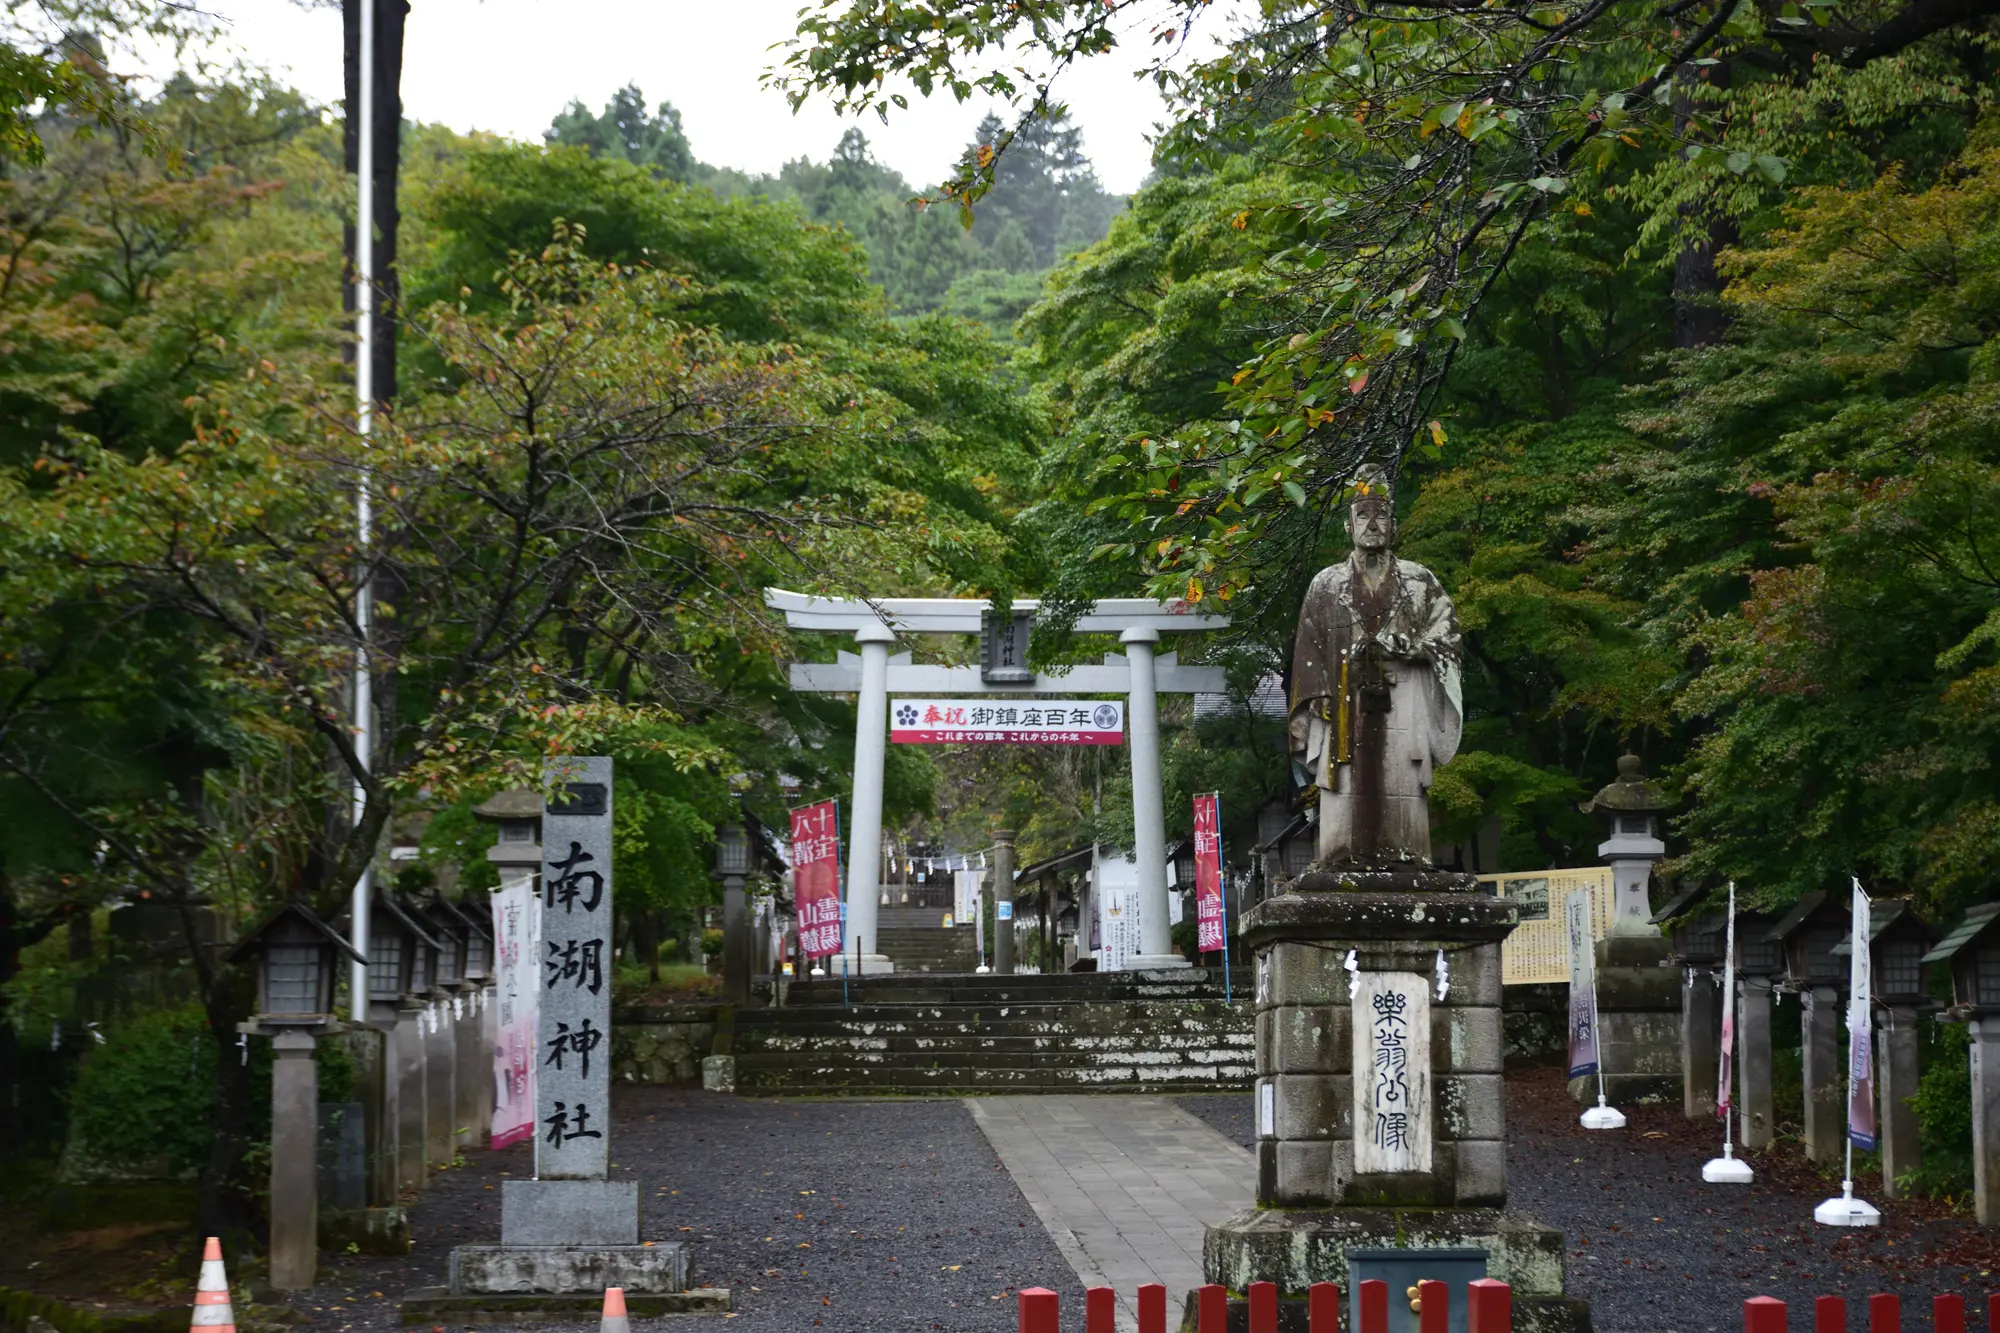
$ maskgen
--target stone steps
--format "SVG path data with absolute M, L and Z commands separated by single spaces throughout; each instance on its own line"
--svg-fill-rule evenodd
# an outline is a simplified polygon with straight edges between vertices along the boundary
M 793 983 L 785 1007 L 738 1011 L 734 1039 L 737 1088 L 752 1095 L 945 1094 L 1074 1090 L 1207 1091 L 1247 1087 L 1254 1072 L 1253 1012 L 1247 997 L 1225 1004 L 1219 977 L 1193 969 L 1168 973 L 1000 977 L 994 976 L 874 977 L 854 979 L 844 1006 L 838 979 Z

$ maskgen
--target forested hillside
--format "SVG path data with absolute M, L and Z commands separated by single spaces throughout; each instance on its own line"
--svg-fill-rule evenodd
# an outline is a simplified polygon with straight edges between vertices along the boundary
M 1040 292 L 1042 277 L 1056 262 L 1101 239 L 1123 200 L 1102 190 L 1084 150 L 1082 130 L 1065 116 L 1035 120 L 1014 137 L 971 229 L 962 226 L 956 206 L 919 201 L 924 191 L 872 157 L 865 133 L 848 129 L 823 163 L 803 156 L 787 162 L 775 176 L 756 176 L 699 161 L 670 102 L 648 111 L 642 90 L 628 85 L 597 113 L 576 102 L 556 117 L 546 135 L 549 143 L 578 146 L 596 156 L 625 159 L 666 180 L 705 187 L 724 198 L 756 196 L 792 203 L 813 221 L 842 226 L 864 246 L 872 280 L 883 287 L 893 309 L 903 313 L 942 312 L 978 320 L 1003 337 Z M 1007 128 L 996 115 L 982 117 L 965 152 L 968 160 L 1000 141 Z

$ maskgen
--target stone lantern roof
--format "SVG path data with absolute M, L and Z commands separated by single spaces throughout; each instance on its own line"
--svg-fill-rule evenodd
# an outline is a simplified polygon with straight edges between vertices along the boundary
M 473 814 L 482 820 L 497 821 L 540 819 L 543 814 L 543 799 L 540 793 L 530 788 L 515 788 L 498 793 L 474 809 Z
M 1644 776 L 1640 757 L 1627 753 L 1618 760 L 1618 779 L 1602 788 L 1591 800 L 1578 807 L 1585 813 L 1654 813 L 1672 808 L 1673 804 L 1660 786 Z

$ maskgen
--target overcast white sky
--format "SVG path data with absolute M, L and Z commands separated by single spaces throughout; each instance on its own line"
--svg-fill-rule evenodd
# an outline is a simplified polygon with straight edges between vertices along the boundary
M 780 94 L 762 88 L 759 76 L 778 58 L 769 48 L 791 36 L 802 0 L 411 0 L 403 84 L 406 113 L 413 118 L 534 141 L 572 97 L 599 108 L 626 82 L 637 82 L 652 103 L 668 99 L 679 108 L 695 152 L 702 160 L 754 172 L 773 172 L 789 157 L 827 158 L 845 126 L 824 105 L 810 105 L 795 117 Z M 1132 78 L 1151 48 L 1142 29 L 1117 51 L 1066 74 L 1056 93 L 1069 103 L 1103 183 L 1116 193 L 1135 190 L 1149 167 L 1148 136 L 1165 112 L 1150 83 Z M 204 7 L 226 19 L 230 46 L 316 99 L 333 104 L 341 95 L 340 28 L 338 9 L 305 9 L 289 0 L 212 0 Z M 954 103 L 948 95 L 879 123 L 871 116 L 861 123 L 879 157 L 919 187 L 941 179 L 969 140 L 984 105 Z

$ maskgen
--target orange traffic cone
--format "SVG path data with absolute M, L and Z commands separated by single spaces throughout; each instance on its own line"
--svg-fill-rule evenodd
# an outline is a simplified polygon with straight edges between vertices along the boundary
M 236 1333 L 228 1284 L 218 1238 L 211 1237 L 206 1240 L 192 1315 L 191 1333 Z
M 605 1289 L 600 1329 L 600 1333 L 630 1333 L 630 1321 L 627 1313 L 624 1290 L 619 1287 L 610 1287 Z

